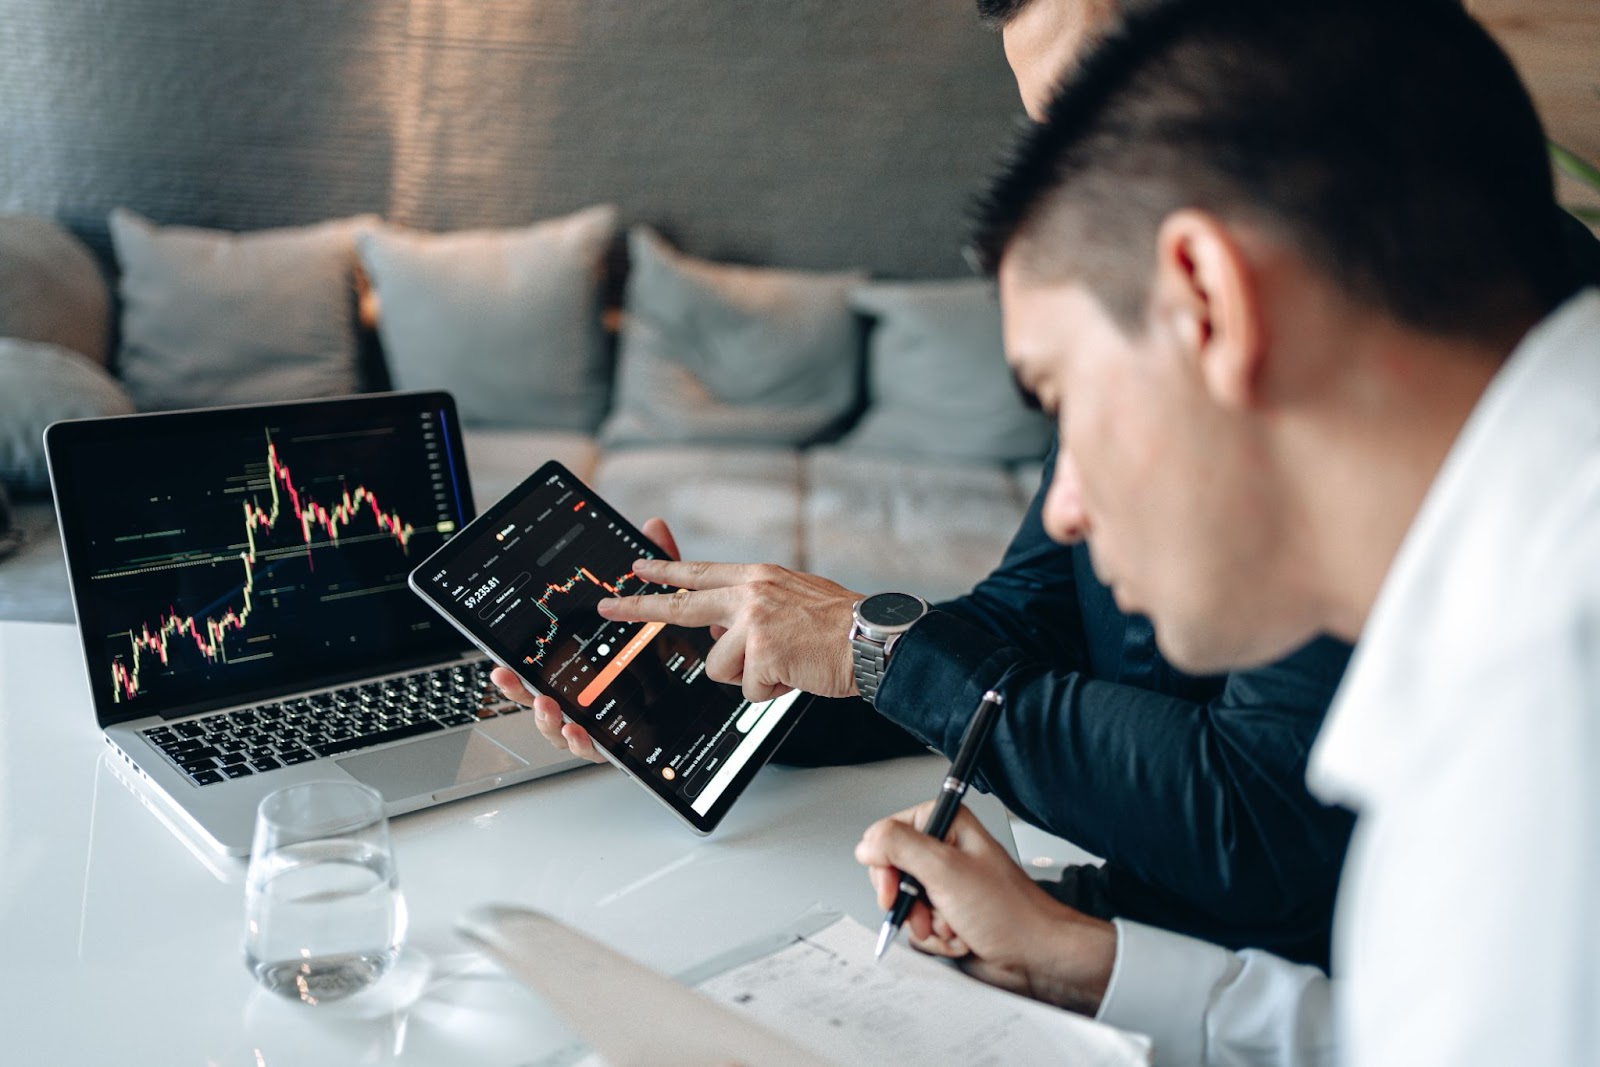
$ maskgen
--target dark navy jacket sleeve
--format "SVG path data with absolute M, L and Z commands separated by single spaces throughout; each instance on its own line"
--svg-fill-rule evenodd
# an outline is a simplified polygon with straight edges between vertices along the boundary
M 1334 890 L 1351 826 L 1349 814 L 1317 803 L 1304 786 L 1304 766 L 1326 703 L 1342 672 L 1346 650 L 1332 641 L 1319 641 L 1278 664 L 1230 676 L 1219 695 L 1203 703 L 1040 663 L 951 615 L 939 613 L 918 624 L 918 642 L 899 650 L 878 700 L 884 713 L 943 752 L 952 753 L 983 689 L 999 688 L 1007 703 L 980 768 L 980 784 L 1029 821 L 1108 858 L 1116 913 L 1223 942 L 1282 950 L 1300 958 L 1319 958 L 1329 928 Z M 939 692 L 938 701 L 917 696 Z

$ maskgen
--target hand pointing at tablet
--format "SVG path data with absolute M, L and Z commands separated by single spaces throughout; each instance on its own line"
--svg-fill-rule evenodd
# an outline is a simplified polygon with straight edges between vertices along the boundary
M 665 560 L 639 560 L 634 573 L 648 581 L 680 588 L 674 593 L 603 599 L 597 609 L 605 618 L 631 622 L 658 622 L 689 627 L 711 627 L 719 639 L 706 660 L 706 674 L 714 680 L 739 685 L 748 701 L 766 701 L 796 688 L 825 698 L 856 695 L 848 637 L 852 621 L 852 607 L 863 596 L 826 579 L 771 564 L 734 564 Z
M 654 517 L 643 524 L 641 530 L 674 559 L 638 561 L 635 573 L 648 581 L 680 587 L 676 593 L 616 598 L 600 602 L 600 613 L 610 619 L 710 628 L 717 641 L 706 661 L 706 675 L 717 681 L 740 685 L 747 700 L 766 700 L 795 688 L 821 696 L 848 696 L 856 694 L 848 641 L 853 606 L 862 596 L 821 577 L 769 564 L 732 564 L 676 561 L 680 552 L 666 523 Z M 512 672 L 499 667 L 490 678 L 507 698 L 534 709 L 536 726 L 552 744 L 594 762 L 605 762 L 582 727 L 563 722 L 559 705 L 548 697 L 531 695 Z

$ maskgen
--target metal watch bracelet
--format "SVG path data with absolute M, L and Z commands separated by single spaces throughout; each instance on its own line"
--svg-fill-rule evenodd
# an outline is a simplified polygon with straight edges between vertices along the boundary
M 859 635 L 852 640 L 852 660 L 855 680 L 859 695 L 875 708 L 877 693 L 887 666 L 889 653 L 900 634 L 893 634 L 882 645 Z

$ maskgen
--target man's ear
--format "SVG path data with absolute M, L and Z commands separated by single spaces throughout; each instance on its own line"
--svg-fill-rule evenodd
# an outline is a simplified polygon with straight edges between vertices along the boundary
M 1249 408 L 1259 401 L 1265 360 L 1265 331 L 1254 269 L 1225 225 L 1213 215 L 1195 209 L 1175 211 L 1163 221 L 1157 237 L 1157 274 L 1150 311 L 1156 322 L 1174 337 L 1187 358 L 1193 360 L 1206 390 L 1218 404 L 1234 408 Z

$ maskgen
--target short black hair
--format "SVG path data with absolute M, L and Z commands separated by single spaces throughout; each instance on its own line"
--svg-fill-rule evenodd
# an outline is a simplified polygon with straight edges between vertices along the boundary
M 1036 0 L 975 0 L 980 21 L 994 28 L 1004 28 L 1017 18 L 1023 10 L 1030 6 Z M 1117 14 L 1125 15 L 1159 0 L 1111 0 L 1110 5 Z M 1070 2 L 1083 3 L 1089 0 L 1070 0 Z
M 1455 0 L 1170 0 L 1132 13 L 1069 72 L 1040 123 L 1028 129 L 980 205 L 974 251 L 991 274 L 1013 245 L 1023 269 L 1041 280 L 1078 280 L 1095 293 L 1126 330 L 1143 322 L 1159 225 L 1170 213 L 1189 206 L 1274 232 L 1351 298 L 1414 327 L 1456 336 L 1504 327 L 1513 315 L 1547 310 L 1572 290 L 1542 131 L 1530 100 L 1507 57 Z
M 985 23 L 993 26 L 1002 27 L 1010 23 L 1032 0 L 977 0 L 978 15 Z

